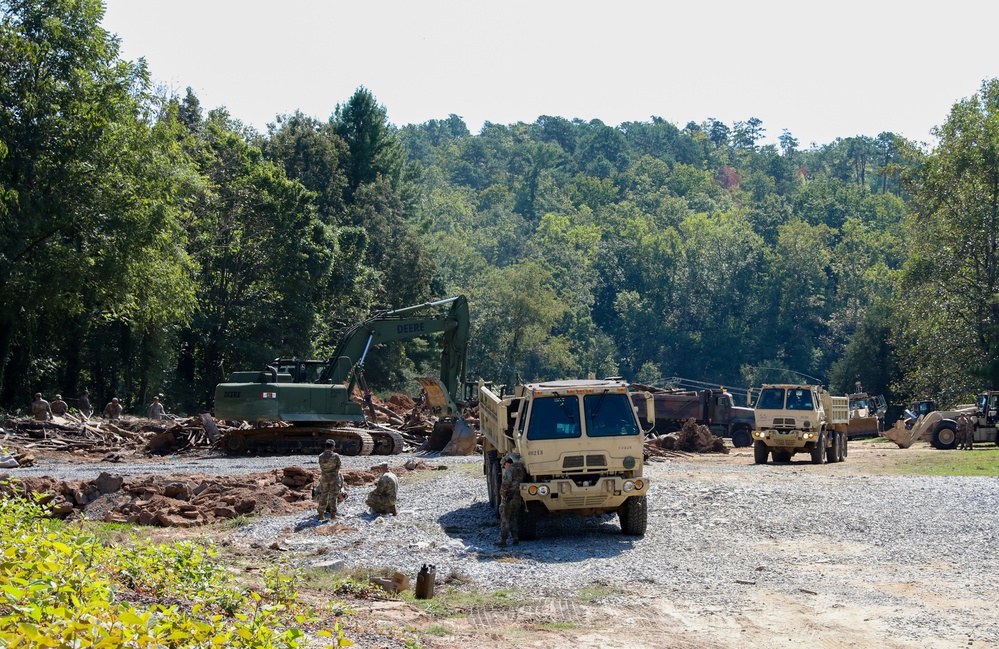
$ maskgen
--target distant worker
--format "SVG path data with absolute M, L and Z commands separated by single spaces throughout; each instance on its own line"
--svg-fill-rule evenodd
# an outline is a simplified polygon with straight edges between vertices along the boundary
M 962 414 L 958 419 L 958 439 L 959 449 L 973 450 L 974 436 L 974 425 L 972 420 L 967 414 Z
M 48 421 L 52 419 L 53 415 L 51 408 L 50 403 L 43 398 L 41 393 L 35 393 L 31 408 L 34 418 L 39 421 Z
M 123 410 L 118 398 L 113 398 L 112 401 L 107 404 L 103 412 L 104 418 L 112 421 L 116 421 L 120 420 Z
M 374 513 L 386 515 L 390 514 L 394 516 L 398 514 L 396 508 L 398 489 L 398 479 L 393 472 L 386 470 L 379 478 L 373 491 L 367 496 L 366 503 Z
M 319 456 L 318 461 L 320 466 L 321 474 L 317 506 L 319 522 L 325 520 L 328 512 L 333 519 L 337 514 L 338 500 L 343 484 L 343 480 L 340 473 L 341 463 L 341 457 L 335 452 L 336 444 L 334 439 L 327 439 L 325 443 L 325 450 Z
M 85 389 L 78 399 L 78 404 L 79 410 L 85 421 L 91 417 L 93 413 L 93 408 L 89 399 L 90 391 Z
M 51 411 L 54 416 L 63 416 L 67 413 L 69 408 L 67 403 L 62 398 L 60 394 L 56 394 L 54 400 L 51 404 Z
M 159 402 L 159 397 L 154 397 L 152 403 L 148 409 L 148 418 L 156 420 L 163 419 L 167 419 L 163 405 Z
M 514 453 L 508 453 L 503 460 L 504 465 L 500 490 L 500 540 L 497 545 L 506 546 L 508 536 L 512 537 L 513 545 L 519 544 L 519 510 L 525 505 L 520 493 L 520 486 L 526 476 L 526 470 L 518 455 Z

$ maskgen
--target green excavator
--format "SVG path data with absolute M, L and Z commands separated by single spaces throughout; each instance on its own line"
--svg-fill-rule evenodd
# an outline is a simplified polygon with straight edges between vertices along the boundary
M 349 398 L 356 386 L 362 390 L 373 422 L 377 421 L 364 375 L 364 362 L 370 350 L 378 344 L 441 333 L 440 378 L 418 378 L 438 419 L 425 450 L 457 452 L 474 444 L 475 434 L 460 414 L 469 390 L 464 379 L 470 324 L 467 301 L 463 295 L 450 298 L 390 311 L 375 312 L 367 320 L 348 329 L 341 338 L 329 360 L 277 359 L 262 371 L 237 371 L 215 389 L 215 415 L 216 419 L 248 422 L 243 427 L 230 427 L 220 440 L 221 448 L 230 455 L 251 452 L 292 453 L 320 452 L 327 438 L 336 440 L 338 452 L 345 455 L 398 454 L 403 450 L 403 438 L 398 432 L 367 421 L 361 405 Z

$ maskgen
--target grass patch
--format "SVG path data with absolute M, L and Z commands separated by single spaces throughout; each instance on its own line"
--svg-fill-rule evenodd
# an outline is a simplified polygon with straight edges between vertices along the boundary
M 568 621 L 562 622 L 548 623 L 537 625 L 538 629 L 554 631 L 562 631 L 573 630 L 578 628 L 576 624 Z
M 983 444 L 970 451 L 954 450 L 945 451 L 932 449 L 927 451 L 910 453 L 908 448 L 888 451 L 898 454 L 897 461 L 878 467 L 871 467 L 870 472 L 881 475 L 967 476 L 999 476 L 999 448 L 991 444 L 987 446 Z
M 437 589 L 434 598 L 426 600 L 417 599 L 411 589 L 401 594 L 402 598 L 408 601 L 430 615 L 441 618 L 462 617 L 467 616 L 472 609 L 479 608 L 514 608 L 532 600 L 531 595 L 520 591 L 504 590 L 487 592 L 476 589 L 465 590 L 451 586 L 445 586 Z
M 601 584 L 590 584 L 580 589 L 577 593 L 574 599 L 580 602 L 587 603 L 595 602 L 622 593 L 621 589 Z
M 446 628 L 440 625 L 431 625 L 420 632 L 424 634 L 430 636 L 442 637 L 450 634 L 450 631 Z

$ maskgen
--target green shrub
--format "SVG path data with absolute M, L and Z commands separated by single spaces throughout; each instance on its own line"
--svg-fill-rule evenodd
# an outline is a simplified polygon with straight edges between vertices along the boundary
M 196 543 L 109 545 L 82 529 L 51 522 L 44 506 L 23 496 L 0 496 L 0 554 L 0 647 L 146 648 L 196 648 L 229 647 L 249 649 L 298 649 L 306 638 L 301 626 L 310 625 L 319 629 L 315 634 L 331 640 L 330 647 L 351 645 L 336 622 L 330 630 L 321 630 L 323 615 L 302 605 L 294 586 L 295 574 L 283 574 L 275 567 L 267 572 L 263 589 L 244 592 L 234 586 L 227 572 L 213 560 L 214 550 Z

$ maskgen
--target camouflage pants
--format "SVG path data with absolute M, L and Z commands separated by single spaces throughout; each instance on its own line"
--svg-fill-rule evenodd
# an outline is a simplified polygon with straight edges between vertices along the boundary
M 366 502 L 367 506 L 371 508 L 376 514 L 389 514 L 396 515 L 396 500 L 388 496 L 373 493 L 368 495 Z
M 319 487 L 319 492 L 317 500 L 317 509 L 319 517 L 322 519 L 328 511 L 333 516 L 337 515 L 338 498 L 342 487 L 342 480 L 338 475 L 336 478 L 328 479 L 324 477 L 321 481 Z
M 500 533 L 501 541 L 505 542 L 508 536 L 511 536 L 513 540 L 519 542 L 519 524 L 518 520 L 519 510 L 524 506 L 523 499 L 518 495 L 515 497 L 501 501 L 499 510 L 500 516 Z

